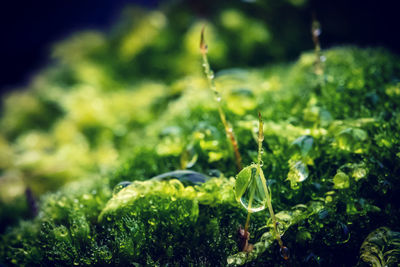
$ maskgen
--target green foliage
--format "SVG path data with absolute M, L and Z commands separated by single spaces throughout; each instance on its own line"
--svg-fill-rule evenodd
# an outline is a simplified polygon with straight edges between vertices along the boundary
M 246 190 L 250 182 L 254 177 L 255 176 L 255 172 L 254 172 L 256 168 L 253 166 L 248 166 L 241 170 L 237 176 L 236 175 L 235 192 L 235 196 L 237 201 L 240 201 L 241 196 L 242 197 Z
M 69 265 L 73 264 L 84 265 L 123 265 L 135 263 L 144 264 L 188 263 L 195 264 L 208 264 L 215 263 L 224 264 L 227 253 L 237 248 L 234 238 L 238 221 L 244 217 L 233 198 L 233 178 L 228 179 L 222 177 L 212 179 L 200 186 L 185 186 L 177 180 L 135 182 L 121 190 L 108 201 L 110 197 L 110 190 L 105 179 L 93 181 L 84 185 L 77 183 L 43 199 L 41 213 L 33 222 L 21 224 L 18 229 L 2 237 L 8 248 L 2 258 L 13 264 L 26 265 L 37 263 L 44 264 Z M 214 255 L 209 255 L 210 245 Z M 13 238 L 16 233 L 18 238 Z
M 0 150 L 0 192 L 1 212 L 7 215 L 14 206 L 17 214 L 30 212 L 23 204 L 25 188 L 29 187 L 38 195 L 50 190 L 60 190 L 41 196 L 39 214 L 33 219 L 11 227 L 0 238 L 0 262 L 9 265 L 29 266 L 36 265 L 222 265 L 248 262 L 249 266 L 282 265 L 279 250 L 274 241 L 273 224 L 264 214 L 254 213 L 249 231 L 255 248 L 249 255 L 240 254 L 237 242 L 237 230 L 246 218 L 246 213 L 234 197 L 243 195 L 251 169 L 244 169 L 236 181 L 232 177 L 236 174 L 233 154 L 219 119 L 217 104 L 210 100 L 210 94 L 200 69 L 191 69 L 197 53 L 188 51 L 170 59 L 171 39 L 178 34 L 167 26 L 161 13 L 151 12 L 142 18 L 144 23 L 128 23 L 109 38 L 97 33 L 86 34 L 59 45 L 54 52 L 59 61 L 54 67 L 40 74 L 27 91 L 16 93 L 5 101 L 21 103 L 21 110 L 5 103 L 1 121 Z M 400 115 L 398 111 L 400 68 L 397 57 L 383 50 L 342 47 L 326 51 L 322 84 L 314 75 L 314 53 L 305 53 L 293 64 L 251 69 L 235 69 L 216 72 L 215 82 L 225 100 L 223 107 L 233 125 L 245 167 L 257 161 L 258 119 L 253 115 L 255 110 L 260 110 L 264 117 L 263 167 L 283 241 L 290 250 L 292 265 L 348 266 L 357 264 L 360 246 L 367 235 L 382 224 L 397 232 L 399 219 Z M 188 185 L 176 180 L 157 181 L 148 179 L 183 167 L 214 177 L 201 185 Z M 149 72 L 149 66 L 158 66 L 149 78 L 163 78 L 169 70 L 173 73 L 163 82 L 139 80 L 143 73 Z M 184 36 L 189 48 L 193 38 L 197 51 L 199 23 Z M 139 39 L 146 31 L 151 31 L 150 39 L 134 48 L 122 45 Z M 124 181 L 133 182 L 112 196 L 114 186 Z M 238 11 L 231 11 L 223 15 L 243 18 Z M 229 48 L 221 40 L 217 42 L 222 52 Z M 225 53 L 221 52 L 220 66 L 224 66 Z M 1 215 L 2 223 L 14 220 Z M 219 38 L 219 29 L 215 29 L 214 38 Z M 239 257 L 233 259 L 227 257 L 238 253 Z M 239 25 L 226 25 L 236 30 Z M 42 117 L 43 111 L 53 116 Z M 265 33 L 261 41 L 269 40 Z M 348 255 L 345 259 L 337 255 Z
M 260 57 L 279 60 L 296 55 L 304 49 L 292 34 L 298 33 L 304 24 L 292 23 L 291 28 L 284 28 L 273 23 L 275 18 L 282 18 L 277 12 L 290 13 L 285 21 L 298 21 L 303 8 L 308 2 L 293 3 L 287 0 L 270 6 L 263 3 L 245 3 L 240 1 L 233 4 L 210 2 L 206 4 L 209 21 L 203 20 L 203 12 L 191 3 L 172 2 L 164 4 L 160 9 L 151 11 L 133 7 L 126 8 L 117 25 L 108 33 L 93 31 L 80 32 L 53 46 L 52 63 L 34 77 L 29 85 L 5 97 L 1 104 L 0 133 L 0 173 L 9 177 L 10 173 L 20 182 L 7 182 L 6 187 L 15 187 L 14 191 L 23 192 L 27 186 L 38 196 L 46 192 L 56 190 L 69 181 L 77 180 L 92 174 L 105 173 L 124 162 L 139 138 L 147 134 L 142 128 L 161 116 L 166 108 L 181 96 L 186 87 L 204 87 L 199 80 L 202 68 L 198 61 L 198 37 L 201 27 L 207 22 L 207 35 L 214 48 L 210 52 L 211 65 L 216 69 L 239 66 L 256 66 L 265 63 Z M 220 132 L 217 128 L 203 139 L 202 146 L 209 150 L 210 160 L 214 162 L 224 159 L 227 153 L 212 141 Z M 254 99 L 240 100 L 242 94 L 236 89 L 236 101 L 228 101 L 235 112 L 244 115 L 246 111 L 255 107 Z M 183 146 L 191 146 L 191 139 L 184 132 L 182 136 L 172 138 L 163 146 L 160 142 L 160 150 L 173 150 L 171 143 L 176 143 L 175 154 L 179 154 Z M 298 43 L 283 50 L 282 44 L 292 38 Z M 10 199 L 9 195 L 0 200 L 1 205 Z M 198 112 L 203 113 L 206 106 L 200 104 Z M 226 45 L 233 41 L 242 45 Z M 19 192 L 18 198 L 25 197 Z M 207 124 L 210 119 L 203 119 Z

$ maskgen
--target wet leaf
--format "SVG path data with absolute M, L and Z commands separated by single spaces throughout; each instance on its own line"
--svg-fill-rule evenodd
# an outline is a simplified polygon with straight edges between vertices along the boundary
M 344 189 L 349 188 L 350 184 L 350 180 L 348 175 L 341 171 L 340 171 L 334 176 L 333 181 L 335 190 L 336 189 Z

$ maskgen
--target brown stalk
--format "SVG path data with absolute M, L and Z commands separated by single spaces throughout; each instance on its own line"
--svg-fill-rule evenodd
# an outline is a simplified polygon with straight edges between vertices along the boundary
M 233 129 L 230 123 L 227 121 L 225 113 L 223 111 L 221 103 L 221 96 L 219 91 L 217 90 L 214 79 L 214 74 L 210 67 L 207 56 L 208 47 L 205 41 L 204 34 L 205 27 L 204 25 L 201 31 L 200 44 L 200 51 L 202 55 L 203 67 L 208 80 L 210 89 L 214 92 L 214 97 L 218 105 L 218 112 L 225 129 L 226 135 L 232 146 L 234 152 L 237 171 L 239 171 L 242 169 L 241 158 L 237 141 L 234 135 Z

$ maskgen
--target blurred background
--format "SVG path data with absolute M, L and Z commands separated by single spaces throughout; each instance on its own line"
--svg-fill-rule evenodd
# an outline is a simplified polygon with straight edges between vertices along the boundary
M 36 2 L 23 0 L 3 2 L 0 12 L 0 24 L 2 36 L 0 46 L 2 62 L 2 73 L 0 77 L 0 86 L 1 94 L 21 86 L 26 85 L 32 75 L 49 62 L 49 53 L 53 44 L 79 30 L 96 29 L 105 32 L 109 32 L 113 25 L 119 21 L 123 9 L 131 5 L 140 6 L 148 10 L 163 9 L 171 9 L 167 16 L 178 16 L 175 12 L 180 13 L 181 9 L 187 11 L 192 18 L 199 17 L 215 21 L 223 8 L 233 8 L 247 14 L 253 19 L 268 25 L 273 34 L 269 37 L 274 42 L 285 46 L 278 51 L 274 51 L 273 60 L 292 60 L 304 49 L 312 49 L 313 45 L 309 35 L 309 30 L 312 11 L 316 14 L 322 25 L 323 33 L 321 41 L 324 48 L 341 44 L 356 44 L 362 46 L 383 46 L 397 53 L 400 53 L 400 42 L 396 34 L 399 25 L 396 14 L 398 5 L 397 1 L 354 0 L 350 1 L 342 0 L 333 1 L 289 0 L 270 1 L 264 0 L 209 1 L 197 0 L 188 1 L 148 0 L 125 0 L 103 1 L 86 0 L 78 1 L 51 1 L 47 0 Z M 271 55 L 265 52 L 258 60 L 251 58 L 238 63 L 243 64 L 265 64 L 271 61 Z M 293 31 L 289 36 L 287 32 L 291 27 Z

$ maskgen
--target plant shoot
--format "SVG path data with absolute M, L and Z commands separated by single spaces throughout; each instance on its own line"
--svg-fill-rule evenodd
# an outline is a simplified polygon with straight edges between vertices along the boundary
M 205 41 L 204 37 L 204 33 L 205 27 L 203 27 L 201 32 L 200 45 L 200 50 L 202 55 L 202 59 L 203 63 L 202 64 L 204 68 L 204 72 L 207 78 L 210 89 L 214 92 L 214 97 L 217 103 L 218 111 L 220 118 L 224 126 L 227 137 L 231 144 L 235 155 L 236 165 L 237 171 L 240 171 L 242 169 L 241 158 L 237 141 L 234 134 L 231 124 L 227 121 L 226 116 L 222 108 L 221 101 L 221 93 L 217 90 L 214 79 L 214 73 L 211 69 L 208 60 L 207 55 L 208 47 Z

